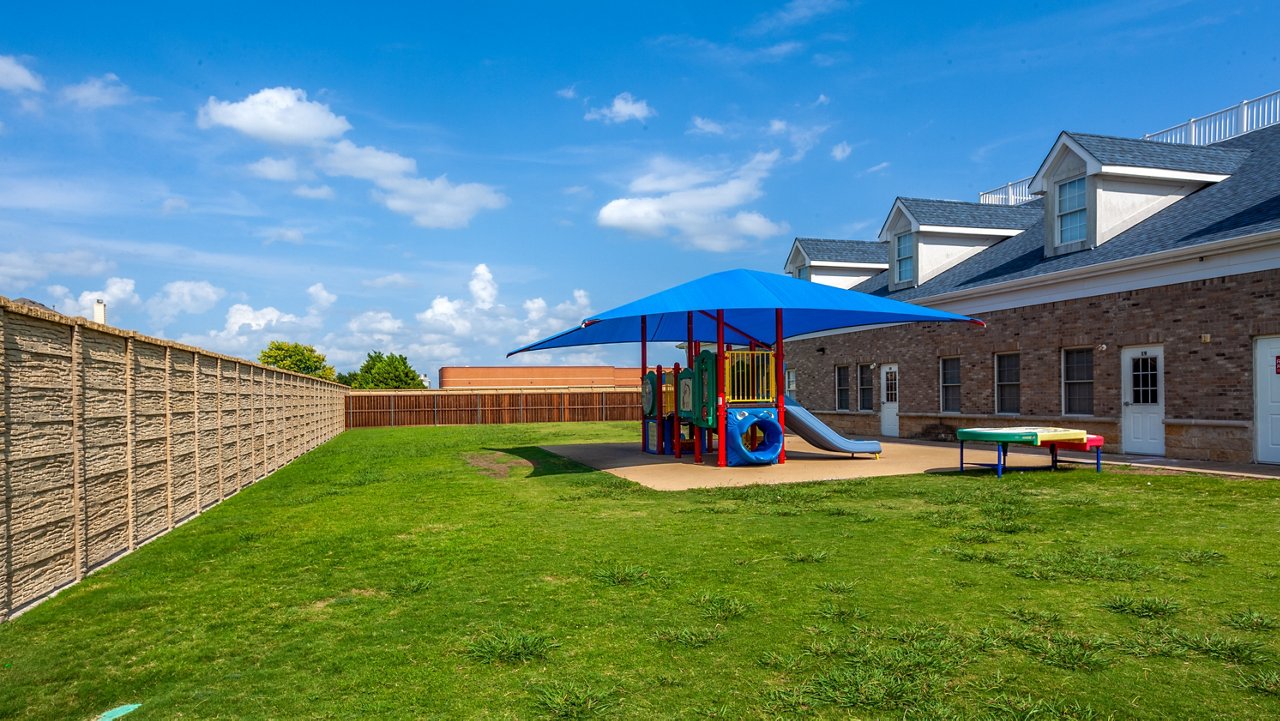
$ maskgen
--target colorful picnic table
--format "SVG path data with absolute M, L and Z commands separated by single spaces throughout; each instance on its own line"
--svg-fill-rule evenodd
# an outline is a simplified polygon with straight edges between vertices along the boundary
M 964 446 L 966 441 L 977 441 L 995 443 L 997 447 L 997 462 L 993 464 L 970 464 L 997 468 L 997 478 L 1001 477 L 1007 464 L 1008 446 L 1012 444 L 1049 447 L 1051 456 L 1051 469 L 1057 470 L 1059 450 L 1095 451 L 1095 469 L 1101 473 L 1101 448 L 1105 441 L 1102 436 L 1090 434 L 1084 430 L 1049 427 L 1008 427 L 1004 428 L 979 428 L 957 429 L 956 436 L 960 443 L 960 469 L 964 470 Z

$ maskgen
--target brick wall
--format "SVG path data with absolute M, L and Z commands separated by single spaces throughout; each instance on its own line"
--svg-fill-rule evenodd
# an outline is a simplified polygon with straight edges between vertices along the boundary
M 88 573 L 215 504 L 342 431 L 346 387 L 10 302 L 0 297 L 0 376 L 4 379 L 0 407 L 0 462 L 3 502 L 0 506 L 0 621 L 83 577 Z
M 957 427 L 1053 424 L 1084 428 L 1107 437 L 1107 452 L 1121 450 L 1121 348 L 1131 345 L 1163 345 L 1166 453 L 1169 457 L 1249 463 L 1253 456 L 1253 341 L 1256 336 L 1280 334 L 1280 271 L 1267 271 L 977 314 L 989 324 L 984 328 L 963 324 L 912 324 L 793 342 L 788 345 L 787 364 L 797 372 L 798 399 L 838 429 L 856 435 L 879 435 L 880 378 L 875 372 L 875 412 L 834 412 L 834 367 L 851 365 L 851 383 L 855 384 L 857 363 L 898 363 L 900 379 L 900 431 L 903 436 L 951 440 Z M 1063 418 L 1061 394 L 1061 350 L 1065 348 L 1107 346 L 1094 352 L 1094 416 Z M 1021 357 L 1021 414 L 1014 416 L 994 414 L 994 354 L 1017 351 Z M 961 358 L 961 413 L 939 413 L 939 359 L 953 356 Z

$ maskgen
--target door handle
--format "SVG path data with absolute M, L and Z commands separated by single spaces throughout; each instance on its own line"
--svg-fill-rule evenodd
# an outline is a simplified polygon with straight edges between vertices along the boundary
M 1123 404 L 1123 406 L 1128 407 L 1133 405 L 1133 403 L 1128 401 L 1124 401 Z

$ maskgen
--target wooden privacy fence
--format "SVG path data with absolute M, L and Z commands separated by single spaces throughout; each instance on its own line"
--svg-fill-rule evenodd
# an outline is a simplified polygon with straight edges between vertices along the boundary
M 344 386 L 22 305 L 0 298 L 0 462 L 0 620 L 28 607 L 219 502 L 341 432 Z
M 353 391 L 346 397 L 346 428 L 407 426 L 502 424 L 515 423 L 609 421 L 641 420 L 639 390 L 597 389 L 495 389 L 487 390 L 467 388 L 456 390 L 406 391 Z

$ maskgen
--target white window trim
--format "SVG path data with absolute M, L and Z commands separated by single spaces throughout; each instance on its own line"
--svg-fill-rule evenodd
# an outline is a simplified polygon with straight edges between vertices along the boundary
M 953 360 L 960 361 L 960 356 L 948 356 L 944 357 L 939 357 L 938 364 L 939 392 L 939 413 L 950 415 L 961 413 L 963 406 L 963 398 L 960 399 L 960 407 L 955 410 L 947 410 L 944 408 L 945 402 L 945 388 L 950 386 L 944 384 L 944 379 L 943 366 L 946 361 Z M 957 382 L 954 386 L 958 389 L 962 387 L 962 382 Z
M 847 408 L 839 408 L 839 393 L 840 389 L 839 380 L 839 369 L 843 367 L 846 371 L 846 384 L 845 389 L 849 392 L 849 375 L 848 371 L 850 367 L 849 365 L 836 365 L 833 371 L 833 407 L 838 412 L 849 412 L 851 403 L 847 403 Z
M 1086 175 L 1081 175 L 1054 183 L 1054 207 L 1055 215 L 1053 233 L 1054 231 L 1054 246 L 1073 245 L 1088 241 L 1087 215 L 1088 211 L 1088 192 Z M 1073 213 L 1084 213 L 1086 227 L 1085 232 L 1085 237 L 1074 241 L 1064 242 L 1061 236 L 1062 224 L 1062 218 Z M 1081 207 L 1064 213 L 1061 207 L 1061 187 L 1077 181 L 1084 181 L 1085 188 L 1083 195 L 1084 201 Z
M 1079 350 L 1095 350 L 1090 346 L 1074 346 L 1072 347 L 1063 347 L 1060 352 L 1059 356 L 1060 360 L 1060 397 L 1062 416 L 1067 417 L 1074 417 L 1087 418 L 1096 416 L 1096 406 L 1094 412 L 1086 414 L 1084 413 L 1067 413 L 1067 396 L 1066 391 L 1068 382 L 1065 376 L 1065 356 L 1068 351 Z M 1088 382 L 1093 385 L 1096 392 L 1096 378 L 1093 378 Z M 1095 406 L 1097 398 L 1095 391 L 1093 399 Z
M 876 371 L 875 364 L 869 363 L 861 363 L 856 365 L 855 379 L 858 383 L 854 390 L 857 392 L 857 398 L 856 411 L 864 413 L 874 413 L 875 409 L 875 385 Z M 869 407 L 863 408 L 861 404 L 861 369 L 867 368 L 870 383 L 869 387 L 871 390 L 871 403 Z
M 918 243 L 915 231 L 909 230 L 907 232 L 895 234 L 893 252 L 894 284 L 910 284 L 915 282 L 918 270 Z M 912 262 L 911 274 L 906 278 L 901 278 L 900 262 L 902 259 L 900 249 L 903 237 L 911 237 L 911 254 L 907 256 Z
M 1009 417 L 1016 417 L 1021 415 L 1021 351 L 1015 352 L 1006 352 L 994 353 L 992 357 L 993 385 L 993 412 L 997 415 Z M 1017 356 L 1019 359 L 1019 382 L 1016 384 L 1019 389 L 1019 397 L 1018 401 L 1019 411 L 1014 413 L 1000 411 L 1000 388 L 1001 384 L 999 374 L 999 358 L 1003 356 Z

